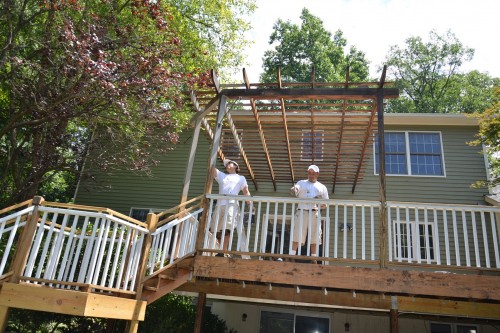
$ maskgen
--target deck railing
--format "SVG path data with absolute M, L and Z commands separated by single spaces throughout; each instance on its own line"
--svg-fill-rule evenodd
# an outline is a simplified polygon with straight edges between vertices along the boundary
M 325 207 L 317 217 L 314 212 L 309 212 L 311 218 L 317 218 L 318 228 L 322 228 L 322 236 L 315 239 L 310 238 L 311 230 L 308 230 L 305 245 L 298 248 L 298 254 L 303 259 L 315 252 L 319 254 L 320 260 L 327 264 L 333 262 L 356 262 L 361 265 L 376 264 L 380 259 L 380 202 L 285 198 L 277 197 L 251 197 L 208 194 L 209 208 L 204 233 L 204 249 L 206 254 L 223 251 L 224 238 L 229 236 L 229 246 L 226 252 L 241 255 L 246 258 L 267 257 L 273 259 L 287 258 L 292 246 L 294 225 L 304 223 L 301 214 L 295 215 L 299 203 L 314 204 Z M 388 237 L 388 259 L 391 264 L 425 264 L 463 268 L 500 269 L 498 228 L 500 208 L 488 206 L 426 204 L 387 202 Z M 227 228 L 218 224 L 227 222 L 227 210 L 222 210 L 216 201 L 229 201 L 238 207 L 239 213 L 235 218 L 234 228 L 229 228 L 230 234 L 221 233 L 219 239 L 215 236 L 217 230 Z M 311 244 L 315 244 L 316 248 L 311 249 Z
M 0 281 L 6 281 L 14 274 L 18 274 L 18 279 L 26 282 L 74 290 L 89 289 L 107 292 L 135 292 L 141 257 L 147 256 L 144 274 L 151 275 L 169 265 L 173 264 L 176 259 L 197 251 L 207 256 L 225 252 L 245 258 L 277 260 L 288 257 L 292 246 L 294 224 L 305 223 L 295 215 L 299 202 L 326 206 L 316 218 L 322 230 L 322 236 L 311 240 L 309 228 L 304 246 L 299 248 L 296 258 L 302 260 L 320 260 L 323 264 L 378 265 L 380 258 L 380 202 L 333 200 L 305 200 L 294 198 L 229 196 L 209 194 L 202 249 L 195 246 L 202 213 L 203 196 L 196 198 L 180 207 L 152 216 L 156 219 L 155 227 L 104 208 L 48 203 L 32 206 L 30 201 L 16 206 L 10 211 L 0 211 L 6 216 L 0 217 Z M 500 268 L 499 237 L 500 207 L 387 202 L 388 238 L 388 265 L 407 265 L 433 267 L 437 270 L 460 268 L 486 269 L 498 272 Z M 215 202 L 229 199 L 238 204 L 240 213 L 235 216 L 235 226 L 228 235 L 221 233 L 219 241 L 216 236 L 217 224 L 224 213 Z M 28 225 L 32 226 L 32 237 L 26 247 L 25 264 L 15 273 L 10 269 L 15 251 L 20 249 L 20 234 Z M 149 253 L 143 253 L 145 239 L 151 242 Z M 222 246 L 225 237 L 229 237 L 229 247 L 225 251 Z M 311 258 L 312 251 L 318 253 L 318 258 Z
M 0 241 L 3 251 L 0 269 L 0 276 L 7 278 L 9 274 L 8 269 L 21 231 L 26 225 L 27 221 L 34 221 L 36 225 L 25 265 L 20 274 L 20 280 L 37 284 L 77 290 L 83 287 L 106 291 L 134 292 L 142 244 L 148 231 L 145 224 L 123 216 L 118 217 L 119 213 L 102 212 L 83 210 L 71 205 L 51 206 L 51 203 L 44 203 L 35 210 L 35 206 L 30 206 L 0 219 Z M 33 213 L 37 215 L 34 220 L 30 220 Z
M 500 268 L 498 229 L 499 225 L 500 208 L 485 206 L 402 203 L 388 202 L 388 208 L 389 234 L 393 236 L 389 238 L 389 260 L 398 262 L 419 263 L 461 267 L 494 268 Z

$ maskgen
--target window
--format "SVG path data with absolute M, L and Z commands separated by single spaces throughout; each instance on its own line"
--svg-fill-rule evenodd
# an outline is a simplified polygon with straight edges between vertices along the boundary
M 435 260 L 434 247 L 434 224 L 422 222 L 417 224 L 413 221 L 405 222 L 407 221 L 400 222 L 399 227 L 397 221 L 393 222 L 395 252 L 396 259 L 401 260 L 409 260 L 416 261 L 420 258 L 423 262 L 428 260 L 432 261 Z
M 323 138 L 324 132 L 321 130 L 314 131 L 302 130 L 301 159 L 307 161 L 323 161 Z M 314 141 L 313 138 L 313 132 L 314 134 Z
M 222 149 L 226 157 L 227 158 L 234 159 L 238 159 L 241 157 L 241 153 L 238 145 L 235 139 L 234 140 L 233 132 L 229 129 L 223 129 L 222 131 L 221 144 Z M 239 140 L 241 141 L 242 140 L 243 132 L 242 130 L 238 130 L 237 132 Z
M 260 328 L 259 333 L 308 333 L 312 332 L 317 333 L 329 333 L 330 321 L 328 317 L 323 317 L 309 316 L 302 314 L 273 312 L 271 311 L 262 311 L 261 314 Z
M 430 323 L 430 333 L 477 333 L 478 331 L 478 327 L 474 325 L 455 324 L 441 323 Z
M 441 137 L 440 133 L 434 132 L 384 132 L 385 146 L 385 160 L 386 174 L 391 175 L 406 175 L 429 176 L 444 176 L 444 163 L 442 151 Z M 375 172 L 377 175 L 379 171 L 378 160 L 378 136 L 376 136 L 374 145 L 375 165 Z
M 145 208 L 131 208 L 131 210 L 129 216 L 133 218 L 142 222 L 145 222 L 147 219 L 147 215 L 150 213 L 158 213 L 162 211 L 161 209 Z

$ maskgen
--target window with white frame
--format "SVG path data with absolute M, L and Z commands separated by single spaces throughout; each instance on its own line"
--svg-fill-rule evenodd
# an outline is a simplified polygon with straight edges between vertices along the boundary
M 397 260 L 405 260 L 418 261 L 418 259 L 425 261 L 429 260 L 434 262 L 435 258 L 434 245 L 434 224 L 422 222 L 417 223 L 414 221 L 405 221 L 397 222 L 396 219 L 393 223 L 394 244 L 395 250 L 395 256 Z
M 317 130 L 313 131 L 307 130 L 302 130 L 301 153 L 301 159 L 307 161 L 323 161 L 323 148 L 324 130 Z
M 430 325 L 430 333 L 477 333 L 479 328 L 475 325 L 459 324 L 441 323 L 431 322 Z
M 387 175 L 403 175 L 426 176 L 445 176 L 444 160 L 443 156 L 441 134 L 440 132 L 384 132 L 385 148 L 385 167 Z M 374 141 L 375 172 L 377 175 L 379 171 L 378 158 L 378 134 Z
M 261 313 L 260 328 L 259 333 L 286 333 L 305 332 L 326 333 L 330 333 L 330 318 L 326 316 L 315 316 L 307 315 L 307 313 L 289 313 L 269 311 L 262 311 Z

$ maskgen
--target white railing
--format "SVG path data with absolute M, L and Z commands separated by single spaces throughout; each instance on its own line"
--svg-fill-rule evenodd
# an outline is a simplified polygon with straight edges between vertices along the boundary
M 0 219 L 0 250 L 2 250 L 0 257 L 0 277 L 4 275 L 9 267 L 13 256 L 15 247 L 15 243 L 17 239 L 20 232 L 25 225 L 27 216 L 33 211 L 34 207 L 30 206 L 21 210 L 4 217 Z
M 299 203 L 325 205 L 317 219 L 323 235 L 312 240 L 309 228 L 304 246 L 297 249 L 302 259 L 316 252 L 324 263 L 339 261 L 360 264 L 376 264 L 380 257 L 380 202 L 261 197 L 229 196 L 209 194 L 203 248 L 195 249 L 195 243 L 202 210 L 199 205 L 160 221 L 157 228 L 151 235 L 151 246 L 145 274 L 149 275 L 171 264 L 176 259 L 199 250 L 206 256 L 219 252 L 232 252 L 246 258 L 261 259 L 265 256 L 276 260 L 291 253 L 294 225 L 304 223 L 303 218 L 295 215 Z M 144 241 L 149 232 L 144 223 L 123 219 L 112 214 L 73 208 L 62 208 L 39 205 L 36 228 L 21 279 L 33 283 L 54 285 L 61 288 L 78 289 L 84 285 L 96 289 L 134 291 Z M 388 264 L 434 265 L 443 267 L 500 269 L 499 236 L 499 224 L 500 208 L 487 206 L 446 205 L 387 202 L 388 237 Z M 0 279 L 6 279 L 20 233 L 36 207 L 31 205 L 0 219 Z M 217 241 L 215 230 L 227 228 L 216 224 L 228 221 L 220 214 L 228 214 L 215 201 L 234 200 L 238 205 L 240 213 L 235 216 L 235 225 L 228 234 L 222 233 Z M 222 245 L 227 236 L 229 241 L 228 250 L 224 250 Z M 309 212 L 311 218 L 316 213 Z
M 204 249 L 223 250 L 224 237 L 229 237 L 229 246 L 227 250 L 255 253 L 259 255 L 272 254 L 275 259 L 278 255 L 289 254 L 292 249 L 293 231 L 296 224 L 303 225 L 304 219 L 300 213 L 297 218 L 295 214 L 299 203 L 326 205 L 316 217 L 316 212 L 309 211 L 310 218 L 316 218 L 318 226 L 322 231 L 322 236 L 315 239 L 310 238 L 311 231 L 309 226 L 305 243 L 297 248 L 297 255 L 308 256 L 315 252 L 321 257 L 369 260 L 376 260 L 378 256 L 377 242 L 378 232 L 375 227 L 378 220 L 379 208 L 379 202 L 357 201 L 327 200 L 316 199 L 308 200 L 295 198 L 230 196 L 210 194 L 206 196 L 210 201 L 205 230 Z M 227 222 L 227 210 L 222 210 L 220 206 L 216 204 L 216 200 L 234 200 L 240 211 L 236 218 L 235 228 L 230 228 L 229 236 L 222 233 L 219 238 L 215 237 L 215 231 L 227 228 L 218 224 Z M 299 240 L 302 235 L 299 227 Z M 226 214 L 224 218 L 220 214 Z M 316 248 L 310 248 L 315 244 Z
M 195 251 L 195 245 L 199 218 L 203 209 L 199 209 L 195 211 L 188 213 L 184 216 L 173 220 L 159 227 L 152 235 L 152 242 L 148 264 L 148 274 L 150 275 L 171 263 L 177 258 L 182 257 L 187 254 Z
M 498 235 L 498 217 L 500 213 L 500 208 L 487 206 L 424 204 L 388 202 L 388 222 L 389 234 L 393 236 L 389 238 L 389 260 L 396 262 L 421 263 L 461 267 L 494 268 L 500 268 L 499 242 Z
M 40 206 L 41 215 L 24 272 L 23 277 L 46 280 L 55 280 L 63 283 L 68 283 L 67 288 L 71 288 L 71 283 L 88 284 L 100 287 L 134 291 L 142 245 L 148 230 L 140 226 L 105 213 L 101 213 Z
M 298 203 L 324 205 L 321 213 L 317 218 L 323 232 L 321 238 L 311 240 L 309 228 L 304 246 L 298 248 L 298 255 L 309 256 L 316 251 L 320 257 L 329 258 L 324 263 L 337 259 L 343 259 L 367 263 L 380 260 L 380 202 L 286 198 L 280 197 L 251 197 L 208 194 L 209 208 L 204 234 L 204 249 L 228 252 L 234 251 L 245 252 L 244 257 L 260 258 L 269 255 L 275 259 L 282 255 L 288 255 L 292 247 L 294 225 L 305 223 L 296 213 Z M 488 206 L 424 204 L 389 202 L 387 208 L 389 262 L 396 263 L 443 265 L 454 267 L 500 268 L 498 228 L 498 218 L 500 208 Z M 234 228 L 218 224 L 228 221 L 228 210 L 223 210 L 216 202 L 231 200 L 240 212 L 235 217 Z M 216 230 L 229 229 L 229 234 L 222 233 L 216 238 Z M 222 248 L 226 237 L 230 237 L 227 251 Z M 311 251 L 311 244 L 316 244 L 316 248 Z M 209 250 L 205 254 L 212 254 Z
M 143 241 L 148 230 L 143 227 L 109 214 L 89 211 L 43 206 L 38 206 L 39 216 L 33 240 L 21 279 L 38 284 L 53 284 L 55 280 L 60 288 L 79 289 L 81 285 L 89 285 L 96 289 L 108 290 L 117 289 L 124 291 L 134 291 Z M 7 262 L 12 259 L 14 242 L 17 238 L 21 227 L 24 227 L 28 218 L 33 211 L 34 205 L 1 219 L 0 220 L 0 242 L 7 238 L 2 256 L 0 273 L 3 274 L 7 268 Z

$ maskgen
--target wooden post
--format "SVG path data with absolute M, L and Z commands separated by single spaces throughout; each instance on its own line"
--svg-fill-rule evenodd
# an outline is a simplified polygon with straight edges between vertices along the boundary
M 10 268 L 13 273 L 9 281 L 13 283 L 18 283 L 19 281 L 27 261 L 28 257 L 37 227 L 37 223 L 39 218 L 39 206 L 44 202 L 44 198 L 40 196 L 34 196 L 32 203 L 34 209 L 30 216 L 28 217 L 27 222 L 21 234 L 19 241 L 17 242 L 16 249 Z
M 195 125 L 194 132 L 192 138 L 191 148 L 189 157 L 186 169 L 183 188 L 181 195 L 180 204 L 181 205 L 187 201 L 192 173 L 197 146 L 199 140 L 199 136 L 201 125 L 202 119 L 198 119 Z
M 141 253 L 139 263 L 136 279 L 136 300 L 140 301 L 142 296 L 143 286 L 146 271 L 147 267 L 147 263 L 149 258 L 149 254 L 152 242 L 152 233 L 156 231 L 158 219 L 157 215 L 153 213 L 149 213 L 147 217 L 147 224 L 149 232 L 145 235 L 145 239 L 142 245 Z M 125 332 L 132 333 L 136 333 L 138 330 L 139 320 L 134 319 L 127 322 Z M 139 309 L 138 308 L 135 313 L 137 318 Z
M 194 333 L 201 333 L 202 331 L 202 327 L 203 321 L 206 302 L 206 293 L 199 293 L 198 295 L 198 299 L 196 311 L 196 316 L 195 320 Z
M 9 270 L 13 272 L 8 282 L 18 283 L 25 267 L 37 227 L 39 216 L 39 206 L 44 202 L 44 198 L 40 196 L 35 196 L 32 201 L 32 205 L 34 206 L 33 212 L 28 217 L 26 224 L 16 245 L 16 249 Z M 0 332 L 5 332 L 7 326 L 9 311 L 9 307 L 4 306 L 0 306 Z
M 377 94 L 378 129 L 378 150 L 379 180 L 379 192 L 380 208 L 379 212 L 380 230 L 380 243 L 379 247 L 380 251 L 379 255 L 380 264 L 380 268 L 386 268 L 388 260 L 388 251 L 387 244 L 388 240 L 387 227 L 388 222 L 387 219 L 386 187 L 385 155 L 384 123 L 383 88 L 379 88 Z
M 399 332 L 398 315 L 398 310 L 396 309 L 391 309 L 390 312 L 390 333 L 397 333 Z
M 7 326 L 9 311 L 9 307 L 5 306 L 0 306 L 0 332 L 4 333 L 7 327 Z
M 219 102 L 219 106 L 215 128 L 214 137 L 212 142 L 211 151 L 210 157 L 208 165 L 208 169 L 204 193 L 207 194 L 211 193 L 212 189 L 213 182 L 212 171 L 216 164 L 217 154 L 220 143 L 221 138 L 223 121 L 226 111 L 227 101 L 227 97 L 221 94 Z M 207 221 L 208 208 L 209 206 L 206 198 L 203 207 L 203 211 L 198 230 L 196 245 L 197 250 L 202 248 L 203 244 L 206 221 Z

